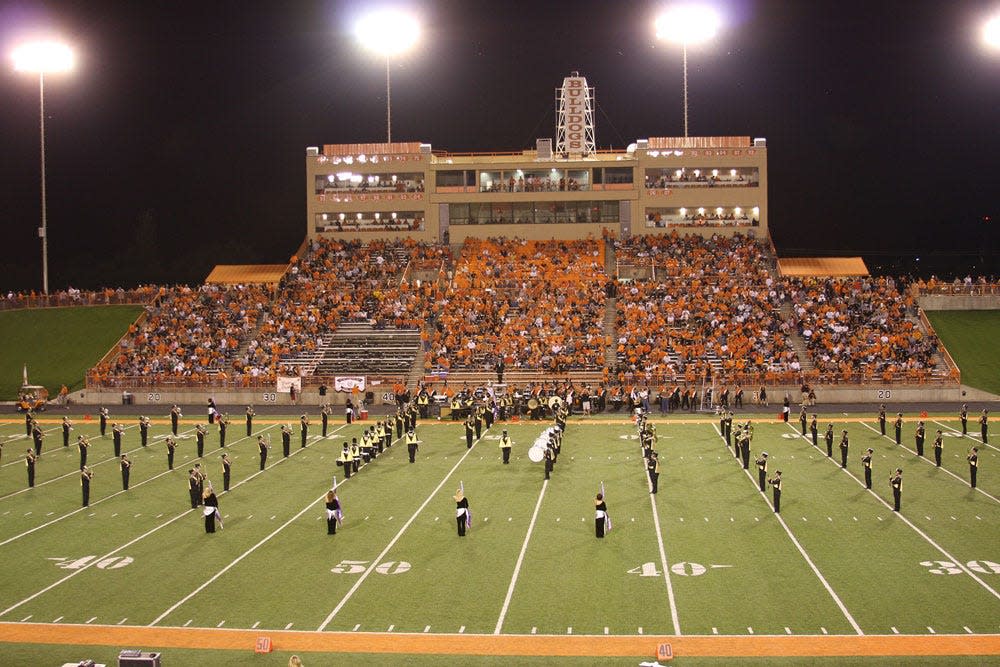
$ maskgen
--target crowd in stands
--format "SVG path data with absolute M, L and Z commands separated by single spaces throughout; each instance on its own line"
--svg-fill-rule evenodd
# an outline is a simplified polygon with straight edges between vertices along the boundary
M 464 368 L 489 369 L 502 359 L 508 368 L 522 367 L 558 371 L 581 368 L 595 368 L 603 363 L 605 340 L 603 327 L 606 276 L 601 242 L 590 240 L 566 241 L 485 240 L 467 239 L 458 260 L 450 287 L 432 306 L 429 321 L 431 330 L 426 341 L 425 367 L 426 371 Z
M 746 236 L 704 238 L 696 235 L 681 237 L 675 233 L 668 236 L 638 236 L 615 244 L 619 261 L 657 266 L 649 280 L 635 281 L 619 289 L 617 305 L 617 376 L 621 379 L 628 377 L 645 378 L 682 377 L 689 382 L 718 373 L 731 378 L 739 374 L 796 371 L 801 365 L 787 338 L 789 327 L 778 312 L 784 295 L 782 286 L 769 274 L 770 263 L 761 244 Z
M 116 354 L 92 370 L 91 379 L 101 383 L 113 377 L 185 378 L 191 381 L 203 381 L 225 370 L 240 348 L 256 328 L 262 313 L 271 299 L 270 291 L 262 285 L 225 286 L 206 284 L 199 287 L 160 288 L 153 303 L 147 307 L 145 320 L 131 326 L 128 335 L 121 342 Z
M 468 238 L 456 260 L 448 246 L 407 240 L 360 242 L 325 238 L 312 241 L 303 257 L 294 257 L 276 292 L 264 286 L 141 287 L 135 290 L 63 291 L 49 297 L 59 303 L 111 303 L 125 299 L 148 303 L 145 316 L 133 325 L 117 350 L 91 372 L 89 381 L 112 385 L 115 378 L 182 379 L 194 382 L 223 378 L 237 384 L 298 371 L 309 354 L 326 347 L 342 322 L 363 322 L 377 329 L 420 330 L 425 373 L 492 370 L 502 360 L 506 368 L 553 373 L 581 370 L 603 373 L 608 384 L 692 383 L 707 377 L 751 386 L 758 382 L 795 381 L 807 360 L 823 378 L 841 381 L 919 380 L 945 374 L 935 335 L 926 335 L 916 317 L 915 292 L 940 289 L 941 281 L 917 281 L 905 287 L 890 278 L 778 278 L 766 245 L 747 236 L 683 236 L 636 236 L 614 244 L 619 265 L 632 267 L 635 276 L 618 285 L 604 270 L 607 240 L 543 241 Z M 606 298 L 617 294 L 614 331 L 605 329 Z M 964 290 L 987 289 L 996 282 L 968 279 L 957 283 Z M 7 294 L 6 304 L 27 303 L 38 295 Z M 801 360 L 793 347 L 793 337 L 801 337 L 809 357 Z M 617 362 L 608 369 L 605 352 L 613 351 Z
M 938 342 L 935 336 L 924 336 L 915 320 L 916 311 L 913 294 L 898 291 L 893 278 L 864 277 L 835 279 L 810 278 L 786 279 L 795 315 L 795 324 L 820 372 L 837 375 L 846 380 L 904 377 L 919 379 L 922 374 L 934 368 Z

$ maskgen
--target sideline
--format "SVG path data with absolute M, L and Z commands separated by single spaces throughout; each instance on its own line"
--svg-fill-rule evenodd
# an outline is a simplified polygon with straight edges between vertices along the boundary
M 281 651 L 377 654 L 426 654 L 492 656 L 521 656 L 652 657 L 660 643 L 669 643 L 676 656 L 729 657 L 814 657 L 933 656 L 1000 656 L 1000 634 L 872 635 L 843 635 L 663 636 L 525 635 L 427 634 L 216 629 L 197 628 L 15 623 L 0 623 L 0 642 L 17 643 L 107 646 L 143 646 L 163 648 L 218 649 L 244 652 L 250 661 L 257 638 L 265 634 L 272 639 L 274 648 Z

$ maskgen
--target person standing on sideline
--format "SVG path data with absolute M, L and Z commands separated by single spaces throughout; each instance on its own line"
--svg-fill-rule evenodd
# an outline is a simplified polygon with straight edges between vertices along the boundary
M 967 457 L 969 463 L 970 473 L 970 482 L 971 488 L 975 489 L 977 485 L 978 455 L 978 447 L 973 446 Z
M 509 464 L 512 442 L 507 430 L 503 429 L 499 444 L 501 451 L 503 464 Z
M 206 533 L 214 533 L 216 520 L 219 514 L 218 506 L 219 506 L 218 500 L 211 483 L 208 483 L 202 495 L 203 512 L 205 521 L 205 529 Z M 220 518 L 220 528 L 222 525 Z
M 790 412 L 790 397 L 787 391 L 783 399 L 782 416 L 782 421 L 787 424 L 789 422 Z
M 768 454 L 765 450 L 755 461 L 758 471 L 758 480 L 760 492 L 764 493 L 766 489 L 765 482 L 766 484 L 766 478 L 768 459 Z
M 967 435 L 968 431 L 967 429 L 968 425 L 968 405 L 964 403 L 960 411 L 960 418 L 962 425 L 962 434 L 963 436 Z
M 91 481 L 93 477 L 93 472 L 84 465 L 81 469 L 82 507 L 89 507 L 90 491 Z
M 132 464 L 125 453 L 120 456 L 120 468 L 122 480 L 122 487 L 123 491 L 127 491 L 129 487 L 130 469 Z
M 34 486 L 36 460 L 37 462 L 37 456 L 32 448 L 26 448 L 26 464 L 27 472 L 28 488 L 33 488 Z
M 217 417 L 219 432 L 219 436 L 220 448 L 225 447 L 227 428 L 230 422 L 227 413 Z
M 307 414 L 302 414 L 300 418 L 300 428 L 301 444 L 301 448 L 305 448 L 307 446 L 308 430 L 310 423 Z
M 880 410 L 878 416 L 878 422 L 880 430 L 881 435 L 884 436 L 886 435 L 886 408 L 885 404 L 880 404 Z
M 78 449 L 79 451 L 80 461 L 79 465 L 81 469 L 85 467 L 87 460 L 89 446 L 89 442 L 85 436 L 81 434 L 82 435 L 78 435 L 77 442 Z
M 415 458 L 420 441 L 418 439 L 412 427 L 406 434 L 406 443 L 408 452 L 409 460 L 411 464 L 415 462 Z
M 211 424 L 215 423 L 219 415 L 216 404 L 213 398 L 209 397 L 207 404 L 207 413 L 208 423 Z
M 330 407 L 328 403 L 324 403 L 321 407 L 322 438 L 326 438 L 328 433 L 328 428 L 329 418 L 332 412 Z
M 72 423 L 66 415 L 62 419 L 62 426 L 63 446 L 68 448 L 70 433 L 73 429 Z
M 772 478 L 767 482 L 772 486 L 773 494 L 773 506 L 775 514 L 780 514 L 780 501 L 781 497 L 782 473 L 779 469 Z
M 151 421 L 148 417 L 140 415 L 139 422 L 141 445 L 142 447 L 146 447 L 148 443 L 148 434 Z
M 941 430 L 937 430 L 936 437 L 933 446 L 936 467 L 941 467 L 941 459 L 943 451 L 943 435 Z
M 349 425 L 353 423 L 354 415 L 354 408 L 352 400 L 349 397 L 346 402 L 345 409 L 345 416 L 346 424 Z
M 453 497 L 456 502 L 456 520 L 458 536 L 463 538 L 466 534 L 466 531 L 471 522 L 469 511 L 469 504 L 468 500 L 464 495 L 463 489 L 459 488 Z
M 805 436 L 807 432 L 807 415 L 806 406 L 803 402 L 800 409 L 799 419 L 801 430 L 801 435 Z
M 818 415 L 813 414 L 810 424 L 809 429 L 811 434 L 811 438 L 813 446 L 818 448 Z
M 167 436 L 165 442 L 167 450 L 168 464 L 168 470 L 173 470 L 175 452 L 176 448 L 176 442 L 172 436 Z
M 897 445 L 901 445 L 901 436 L 903 420 L 903 414 L 899 412 L 896 419 L 894 424 L 895 434 L 895 442 Z
M 327 535 L 335 535 L 337 530 L 338 524 L 342 524 L 342 512 L 339 499 L 335 490 L 332 489 L 327 492 L 325 501 L 326 505 Z
M 828 427 L 825 433 L 825 440 L 828 458 L 832 457 L 832 451 L 834 435 L 834 426 L 831 422 Z
M 595 532 L 597 538 L 604 538 L 609 518 L 605 498 L 603 493 L 598 493 L 595 498 L 594 502 L 595 506 Z
M 283 457 L 286 458 L 290 455 L 290 440 L 292 432 L 290 424 L 285 424 L 281 426 L 282 447 L 283 451 Z
M 871 491 L 872 485 L 872 461 L 873 449 L 869 447 L 861 459 L 863 465 L 865 482 L 865 488 Z
M 264 471 L 269 447 L 265 440 L 263 435 L 259 434 L 257 443 L 259 451 L 259 461 L 260 471 Z
M 101 437 L 104 438 L 106 435 L 107 422 L 110 415 L 109 409 L 105 407 L 101 407 L 99 413 L 99 428 Z
M 246 411 L 246 437 L 252 437 L 253 418 L 256 414 L 252 405 L 248 405 Z
M 892 489 L 894 504 L 893 512 L 900 512 L 901 502 L 902 472 L 903 472 L 901 468 L 897 468 L 894 474 L 890 475 L 889 481 Z
M 849 445 L 848 434 L 848 430 L 843 430 L 841 440 L 839 444 L 841 455 L 841 467 L 846 469 L 847 465 Z
M 979 419 L 981 430 L 981 439 L 984 444 L 988 444 L 988 410 L 984 409 Z
M 918 425 L 915 432 L 915 448 L 918 456 L 923 457 L 924 455 L 925 431 L 925 426 L 922 420 L 918 422 Z
M 657 451 L 651 451 L 646 461 L 647 472 L 648 472 L 651 489 L 651 494 L 657 494 L 658 488 L 658 480 L 660 473 L 660 468 Z
M 227 453 L 224 453 L 221 458 L 223 469 L 223 474 L 224 492 L 228 492 L 230 487 L 231 473 L 231 467 L 232 463 Z
M 170 412 L 171 428 L 172 435 L 175 437 L 178 435 L 178 431 L 179 419 L 182 415 L 180 407 L 176 404 L 173 404 Z

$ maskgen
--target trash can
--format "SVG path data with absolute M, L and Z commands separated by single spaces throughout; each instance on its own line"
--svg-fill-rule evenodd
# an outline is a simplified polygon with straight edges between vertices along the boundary
M 363 421 L 368 419 L 368 411 L 366 408 L 362 408 L 360 411 L 359 415 L 359 419 Z

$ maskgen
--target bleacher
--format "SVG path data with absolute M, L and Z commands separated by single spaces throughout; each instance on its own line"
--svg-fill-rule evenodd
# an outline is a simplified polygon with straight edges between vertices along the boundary
M 374 374 L 405 375 L 409 373 L 420 350 L 420 331 L 415 329 L 376 329 L 366 323 L 342 323 L 336 332 L 327 342 L 313 370 L 313 374 L 324 375 Z

